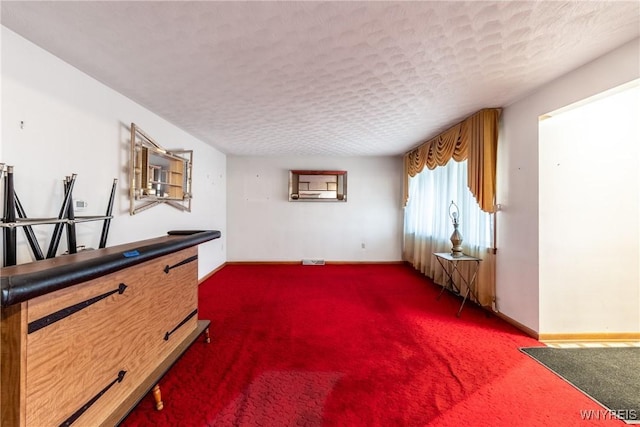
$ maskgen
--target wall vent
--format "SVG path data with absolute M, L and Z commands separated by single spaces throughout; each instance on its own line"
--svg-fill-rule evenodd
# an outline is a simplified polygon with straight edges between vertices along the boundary
M 302 262 L 303 265 L 325 265 L 325 261 L 322 259 L 303 259 Z

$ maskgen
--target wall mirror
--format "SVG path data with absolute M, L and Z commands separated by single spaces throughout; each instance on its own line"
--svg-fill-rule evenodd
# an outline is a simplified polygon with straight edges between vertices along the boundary
M 130 214 L 133 215 L 158 204 L 165 203 L 183 211 L 191 212 L 191 183 L 193 150 L 170 150 L 164 149 L 134 123 L 131 123 L 130 190 Z
M 347 171 L 311 170 L 290 170 L 289 177 L 289 201 L 332 202 L 347 202 Z

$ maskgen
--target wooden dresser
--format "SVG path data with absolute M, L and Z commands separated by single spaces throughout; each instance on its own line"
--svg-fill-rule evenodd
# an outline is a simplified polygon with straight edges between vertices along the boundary
M 198 319 L 197 282 L 197 244 L 220 237 L 219 231 L 196 231 L 192 232 L 171 232 L 168 236 L 0 269 L 2 314 L 1 319 L 0 425 L 5 426 L 58 426 L 117 425 L 207 327 L 210 322 Z

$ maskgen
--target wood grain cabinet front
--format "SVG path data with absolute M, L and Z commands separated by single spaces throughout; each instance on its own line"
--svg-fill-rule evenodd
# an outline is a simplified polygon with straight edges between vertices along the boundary
M 163 365 L 167 369 L 203 329 L 202 321 L 198 322 L 197 305 L 197 246 L 191 246 L 81 283 L 39 296 L 2 310 L 3 372 L 9 372 L 9 364 L 19 372 L 2 378 L 2 426 L 20 426 L 111 425 L 120 421 L 137 401 L 150 389 L 163 373 Z

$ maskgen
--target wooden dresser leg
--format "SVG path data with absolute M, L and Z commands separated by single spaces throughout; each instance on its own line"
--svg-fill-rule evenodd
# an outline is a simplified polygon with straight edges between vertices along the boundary
M 209 329 L 208 326 L 205 330 L 205 341 L 208 345 L 209 344 L 211 340 L 210 339 Z
M 158 383 L 152 388 L 152 393 L 156 403 L 156 409 L 159 411 L 163 409 L 163 404 L 161 396 L 161 391 Z

